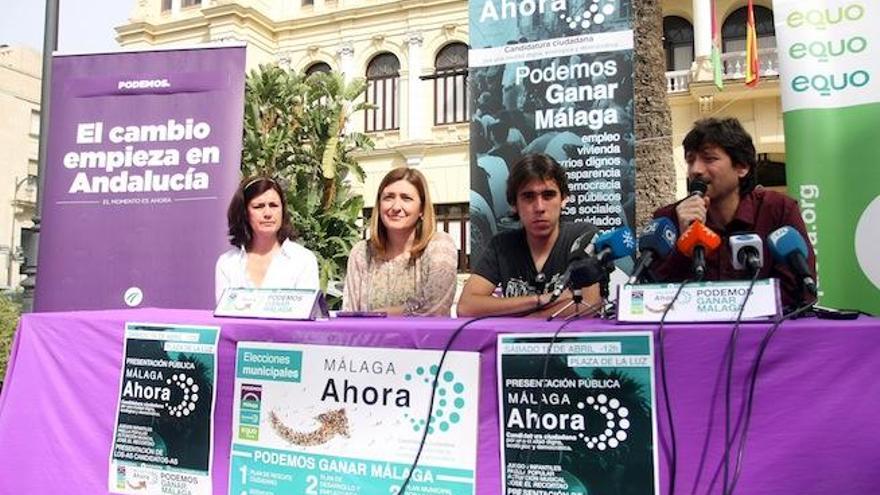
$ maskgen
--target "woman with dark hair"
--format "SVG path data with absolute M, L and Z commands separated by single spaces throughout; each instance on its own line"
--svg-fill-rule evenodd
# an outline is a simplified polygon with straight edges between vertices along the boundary
M 311 251 L 293 241 L 295 234 L 284 199 L 284 191 L 276 181 L 268 177 L 256 177 L 243 181 L 231 200 L 227 213 L 230 241 L 234 247 L 219 256 L 216 264 L 215 275 L 215 294 L 218 301 L 226 288 L 250 287 L 255 288 L 300 288 L 319 289 L 319 280 L 317 259 Z
M 420 316 L 433 315 L 448 316 L 455 293 L 457 251 L 451 236 L 436 229 L 434 212 L 425 178 L 418 170 L 402 167 L 391 170 L 380 183 L 370 222 L 370 239 L 355 244 L 349 256 L 343 296 L 343 309 L 347 311 L 379 311 L 394 315 Z

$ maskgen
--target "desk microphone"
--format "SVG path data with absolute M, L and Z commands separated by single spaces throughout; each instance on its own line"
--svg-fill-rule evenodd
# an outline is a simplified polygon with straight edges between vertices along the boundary
M 568 257 L 568 265 L 562 275 L 554 282 L 553 289 L 549 303 L 555 302 L 561 295 L 564 290 L 569 286 L 573 269 L 576 263 L 590 256 L 593 250 L 592 243 L 596 236 L 596 232 L 592 229 L 577 237 L 573 242 L 570 249 Z
M 567 287 L 574 287 L 578 289 L 597 282 L 604 278 L 604 270 L 613 260 L 633 255 L 635 247 L 635 239 L 631 228 L 623 226 L 595 236 L 591 244 L 585 242 L 577 242 L 587 235 L 583 235 L 576 240 L 569 255 L 569 266 L 557 282 L 551 296 L 550 302 L 556 301 Z
M 617 259 L 633 255 L 636 247 L 636 240 L 632 229 L 626 226 L 622 226 L 601 234 L 595 238 L 594 242 L 595 258 L 601 264 L 607 264 Z
M 806 243 L 803 237 L 793 226 L 783 226 L 768 235 L 768 241 L 771 254 L 775 261 L 789 266 L 795 273 L 809 293 L 813 296 L 817 296 L 817 286 L 807 262 L 808 251 Z
M 680 252 L 693 259 L 693 270 L 696 281 L 700 281 L 705 275 L 706 268 L 705 257 L 719 247 L 721 242 L 721 238 L 702 222 L 697 220 L 691 223 L 678 239 L 677 246 Z M 701 178 L 696 178 L 688 183 L 689 196 L 695 196 L 704 197 L 707 191 L 707 185 Z
M 729 243 L 731 250 L 732 265 L 735 270 L 747 270 L 751 274 L 757 273 L 763 266 L 764 259 L 763 254 L 763 242 L 758 234 L 752 233 L 737 235 L 729 237 Z
M 721 245 L 721 238 L 715 233 L 701 222 L 695 220 L 679 238 L 677 242 L 677 247 L 680 252 L 693 259 L 693 269 L 696 281 L 700 281 L 705 276 L 706 266 L 705 257 L 715 251 Z
M 577 261 L 571 265 L 571 271 L 570 280 L 568 285 L 579 290 L 583 287 L 592 285 L 602 280 L 606 273 L 604 266 L 595 258 L 586 258 Z
M 638 240 L 638 245 L 640 256 L 630 277 L 627 283 L 631 285 L 637 283 L 642 273 L 649 268 L 656 260 L 665 258 L 674 247 L 678 236 L 678 231 L 673 222 L 669 218 L 661 217 L 652 221 L 644 230 Z

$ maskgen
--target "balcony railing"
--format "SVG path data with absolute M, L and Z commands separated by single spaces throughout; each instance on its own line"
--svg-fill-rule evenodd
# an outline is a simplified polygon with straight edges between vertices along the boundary
M 721 56 L 722 64 L 724 68 L 723 79 L 742 79 L 745 77 L 746 61 L 746 52 L 733 52 L 731 53 L 723 53 Z M 778 56 L 776 48 L 767 48 L 758 50 L 759 68 L 759 76 L 778 76 Z
M 722 66 L 723 70 L 722 75 L 723 80 L 730 80 L 745 79 L 746 52 L 728 52 L 721 55 Z M 774 77 L 779 76 L 778 53 L 776 48 L 767 48 L 758 50 L 759 66 L 759 76 L 764 77 Z M 692 81 L 692 75 L 690 70 L 666 71 L 667 93 L 672 94 L 689 92 L 689 87 Z
M 678 93 L 687 92 L 688 90 L 691 78 L 691 72 L 688 68 L 684 70 L 672 71 L 666 72 L 667 88 L 667 93 Z

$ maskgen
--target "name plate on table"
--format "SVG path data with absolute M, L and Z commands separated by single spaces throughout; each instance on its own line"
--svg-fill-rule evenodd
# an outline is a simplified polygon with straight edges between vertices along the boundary
M 214 312 L 214 316 L 303 320 L 313 320 L 320 317 L 325 318 L 329 315 L 322 291 L 315 289 L 259 288 L 228 288 L 224 292 Z
M 689 283 L 684 287 L 668 313 L 665 322 L 735 321 L 751 281 L 735 281 Z M 618 299 L 618 322 L 659 322 L 666 308 L 672 300 L 679 287 L 678 283 L 663 284 L 622 285 L 619 290 Z M 768 319 L 780 314 L 778 279 L 762 279 L 755 282 L 742 314 L 742 320 Z

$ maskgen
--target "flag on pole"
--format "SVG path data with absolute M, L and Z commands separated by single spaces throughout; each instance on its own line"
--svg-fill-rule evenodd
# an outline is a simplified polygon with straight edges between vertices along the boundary
M 711 19 L 712 41 L 712 50 L 711 57 L 713 69 L 714 83 L 719 90 L 723 89 L 721 54 L 721 37 L 717 22 L 716 7 L 716 0 L 711 0 Z
M 756 87 L 759 81 L 759 63 L 757 49 L 757 38 L 753 4 L 753 0 L 748 0 L 746 34 L 746 67 L 745 84 L 750 87 Z

